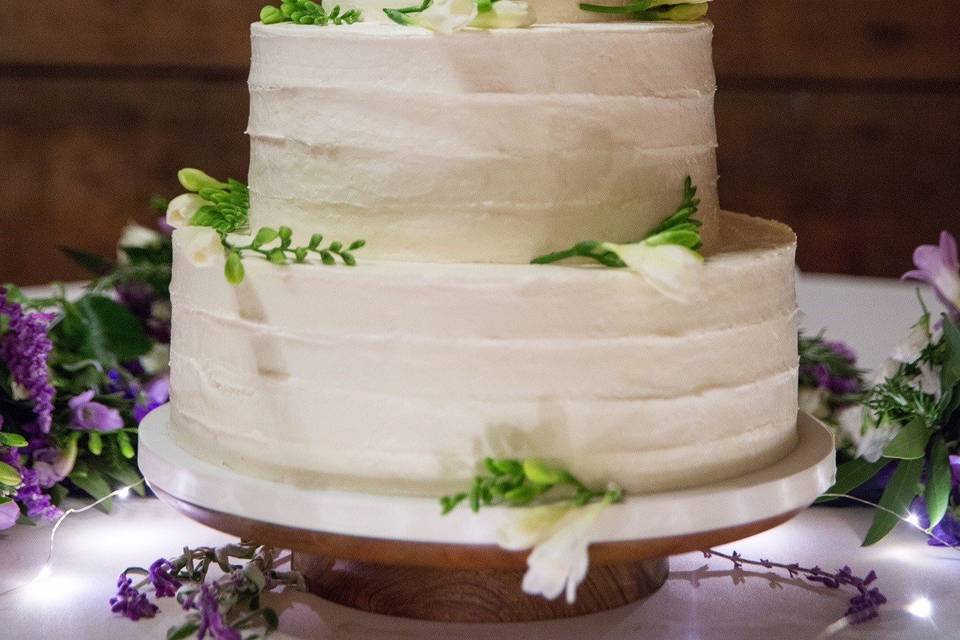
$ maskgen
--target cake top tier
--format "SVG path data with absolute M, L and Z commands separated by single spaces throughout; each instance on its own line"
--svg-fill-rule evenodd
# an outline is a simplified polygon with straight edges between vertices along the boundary
M 699 189 L 702 240 L 708 248 L 717 235 L 718 200 L 713 107 L 715 80 L 711 57 L 711 23 L 609 23 L 537 25 L 524 29 L 466 30 L 448 36 L 397 24 L 361 23 L 323 27 L 286 24 L 254 24 L 250 82 L 250 226 L 288 226 L 301 236 L 315 233 L 367 240 L 366 258 L 403 261 L 523 263 L 582 241 L 633 242 L 641 239 L 677 209 L 687 175 Z
M 581 9 L 579 0 L 526 0 L 526 4 L 532 12 L 535 24 L 578 23 L 622 21 L 632 21 L 637 19 L 639 14 L 611 13 Z M 344 12 L 353 9 L 362 11 L 362 22 L 367 23 L 393 23 L 383 9 L 400 9 L 419 4 L 418 0 L 349 0 L 339 4 Z M 588 0 L 588 2 L 614 8 L 639 5 L 638 0 Z M 665 5 L 684 5 L 690 7 L 700 6 L 705 13 L 707 0 L 688 0 L 684 3 L 673 0 Z M 336 2 L 328 0 L 322 6 L 331 10 Z M 663 10 L 670 6 L 661 6 Z

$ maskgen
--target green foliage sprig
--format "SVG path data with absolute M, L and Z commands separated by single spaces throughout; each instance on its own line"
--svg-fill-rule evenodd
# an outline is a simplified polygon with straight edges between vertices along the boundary
M 232 284 L 240 284 L 246 275 L 242 260 L 248 254 L 258 255 L 276 265 L 286 265 L 291 263 L 305 263 L 310 255 L 317 255 L 323 265 L 335 265 L 338 257 L 342 263 L 348 266 L 356 266 L 356 260 L 352 253 L 366 245 L 365 240 L 356 240 L 345 247 L 341 241 L 334 241 L 325 247 L 320 246 L 325 238 L 320 234 L 313 234 L 306 245 L 293 246 L 293 230 L 285 225 L 278 228 L 261 227 L 248 244 L 237 244 L 230 235 L 249 231 L 249 190 L 246 184 L 233 179 L 222 182 L 197 169 L 183 169 L 178 172 L 178 178 L 182 186 L 190 192 L 199 195 L 206 203 L 192 215 L 189 222 L 191 226 L 210 227 L 217 231 L 227 256 L 224 270 L 226 279 Z
M 641 21 L 673 21 L 682 22 L 698 20 L 706 15 L 708 11 L 708 2 L 691 3 L 674 0 L 638 0 L 622 6 L 601 5 L 586 3 L 579 4 L 580 10 L 599 13 L 627 15 L 633 19 Z
M 245 232 L 248 228 L 249 190 L 245 184 L 232 178 L 224 182 L 216 180 L 201 171 L 187 168 L 178 172 L 178 179 L 185 189 L 200 196 L 207 203 L 196 211 L 190 220 L 192 226 L 210 227 L 222 234 Z
M 653 229 L 647 233 L 641 241 L 651 246 L 674 244 L 683 246 L 693 251 L 697 251 L 703 246 L 699 229 L 703 222 L 692 217 L 697 212 L 700 201 L 696 196 L 697 188 L 693 185 L 691 176 L 686 176 L 682 189 L 682 201 L 674 213 L 669 216 Z M 538 257 L 531 261 L 532 264 L 549 264 L 575 257 L 591 259 L 605 266 L 615 268 L 623 268 L 627 266 L 617 253 L 606 248 L 604 242 L 593 240 L 578 243 L 571 248 Z
M 247 245 L 236 245 L 224 237 L 222 241 L 228 252 L 225 268 L 225 275 L 230 284 L 238 284 L 244 280 L 245 271 L 242 261 L 244 254 L 256 254 L 277 265 L 284 265 L 292 263 L 304 263 L 311 254 L 318 256 L 324 265 L 335 265 L 337 256 L 346 266 L 356 266 L 356 261 L 353 252 L 365 246 L 365 240 L 357 240 L 345 247 L 341 241 L 332 241 L 325 247 L 320 247 L 324 239 L 321 234 L 313 234 L 307 245 L 293 246 L 292 241 L 293 231 L 290 227 L 282 226 L 277 229 L 266 227 L 261 228 Z
M 352 9 L 341 12 L 341 7 L 337 4 L 329 13 L 324 9 L 321 2 L 316 2 L 309 0 L 283 0 L 279 6 L 268 5 L 264 6 L 260 13 L 260 19 L 266 25 L 288 22 L 304 25 L 326 26 L 330 24 L 338 25 L 345 24 L 352 24 L 362 20 L 362 12 L 358 9 Z
M 483 506 L 506 505 L 516 507 L 528 505 L 552 492 L 557 495 L 557 500 L 570 502 L 576 506 L 582 506 L 596 500 L 604 499 L 609 503 L 622 501 L 623 493 L 620 488 L 612 485 L 606 489 L 596 490 L 588 487 L 567 470 L 550 466 L 535 458 L 518 459 L 498 459 L 487 457 L 483 463 L 488 475 L 477 475 L 469 491 L 443 496 L 440 500 L 443 515 L 447 514 L 465 501 L 476 514 Z

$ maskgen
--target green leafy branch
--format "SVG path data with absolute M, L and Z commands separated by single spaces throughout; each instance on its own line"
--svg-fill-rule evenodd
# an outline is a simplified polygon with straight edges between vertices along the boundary
M 644 21 L 693 21 L 704 17 L 708 11 L 708 2 L 679 2 L 675 0 L 639 0 L 622 6 L 601 5 L 586 3 L 578 4 L 581 10 L 598 13 L 627 15 L 635 20 Z
M 498 459 L 487 457 L 483 462 L 488 475 L 477 475 L 469 491 L 443 496 L 440 500 L 443 515 L 447 514 L 463 502 L 467 502 L 474 513 L 478 512 L 482 506 L 506 505 L 516 507 L 528 505 L 556 489 L 562 493 L 560 499 L 569 501 L 576 506 L 583 506 L 595 500 L 605 499 L 609 503 L 622 501 L 623 493 L 619 487 L 611 486 L 602 490 L 595 490 L 588 487 L 567 470 L 549 466 L 536 458 L 519 459 Z
M 410 18 L 410 14 L 420 13 L 428 9 L 432 4 L 432 0 L 425 0 L 419 5 L 415 5 L 399 8 L 384 8 L 383 11 L 391 20 L 400 25 L 407 26 L 414 24 L 414 21 Z
M 952 480 L 949 452 L 957 443 L 960 422 L 957 418 L 957 410 L 960 405 L 960 328 L 945 315 L 943 321 L 943 339 L 923 350 L 917 362 L 901 365 L 894 375 L 867 392 L 863 405 L 880 421 L 887 420 L 899 423 L 901 427 L 892 441 L 885 447 L 882 457 L 873 463 L 859 458 L 838 465 L 836 482 L 817 502 L 825 502 L 842 497 L 864 484 L 889 464 L 896 464 L 896 468 L 879 501 L 879 506 L 863 544 L 872 545 L 887 535 L 900 520 L 908 516 L 912 502 L 918 496 L 923 495 L 929 520 L 928 531 L 940 523 L 951 505 Z M 939 399 L 916 388 L 909 381 L 916 377 L 921 362 L 940 365 L 942 395 Z
M 279 6 L 268 5 L 264 6 L 260 13 L 260 19 L 266 25 L 288 22 L 304 25 L 326 26 L 331 23 L 335 25 L 352 24 L 362 20 L 362 12 L 358 9 L 352 9 L 342 12 L 338 4 L 329 13 L 324 9 L 321 2 L 316 2 L 309 0 L 283 0 Z
M 324 265 L 335 265 L 337 256 L 346 266 L 356 266 L 356 261 L 353 252 L 365 246 L 365 240 L 357 240 L 345 247 L 341 241 L 333 241 L 325 247 L 321 246 L 324 239 L 321 234 L 313 234 L 307 244 L 302 246 L 293 246 L 291 227 L 281 226 L 277 229 L 264 227 L 259 230 L 248 245 L 236 245 L 224 237 L 222 241 L 228 253 L 225 268 L 225 275 L 230 284 L 238 284 L 244 280 L 245 271 L 242 261 L 244 254 L 256 254 L 276 265 L 284 265 L 294 263 L 304 263 L 311 254 L 318 256 Z
M 692 217 L 698 210 L 700 200 L 696 198 L 697 188 L 693 184 L 691 176 L 686 176 L 682 189 L 682 202 L 674 212 L 653 229 L 647 233 L 641 241 L 650 246 L 673 244 L 683 246 L 693 251 L 697 251 L 703 246 L 700 233 L 701 221 Z M 627 266 L 616 252 L 605 248 L 605 242 L 590 240 L 581 242 L 568 249 L 540 256 L 531 261 L 532 264 L 549 264 L 575 257 L 591 259 L 605 266 L 615 268 L 623 268 Z

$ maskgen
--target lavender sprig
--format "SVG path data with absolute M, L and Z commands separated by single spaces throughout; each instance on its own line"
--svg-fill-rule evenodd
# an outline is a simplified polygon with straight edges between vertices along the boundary
M 279 617 L 271 608 L 259 606 L 261 594 L 279 587 L 289 587 L 306 592 L 306 580 L 297 572 L 276 571 L 278 550 L 248 541 L 217 547 L 184 548 L 183 553 L 175 558 L 156 560 L 148 569 L 133 567 L 126 569 L 118 578 L 118 593 L 109 601 L 114 612 L 133 620 L 155 616 L 159 609 L 141 589 L 152 587 L 154 598 L 176 597 L 186 615 L 185 621 L 168 629 L 167 639 L 180 640 L 192 636 L 217 640 L 242 640 L 241 631 L 254 630 L 253 635 L 246 636 L 246 640 L 262 637 L 277 627 Z M 208 580 L 209 571 L 216 565 L 224 574 L 216 580 Z M 135 585 L 129 575 L 144 575 Z
M 54 317 L 52 314 L 39 312 L 27 313 L 21 304 L 9 299 L 7 289 L 0 286 L 0 358 L 11 374 L 13 389 L 12 394 L 15 399 L 22 395 L 32 400 L 36 420 L 31 430 L 44 434 L 50 431 L 54 406 L 55 391 L 51 382 L 47 361 L 54 346 L 46 332 Z
M 787 572 L 791 578 L 802 577 L 831 589 L 839 589 L 844 586 L 851 587 L 858 592 L 850 600 L 850 605 L 844 615 L 851 624 L 859 624 L 879 616 L 879 607 L 886 603 L 887 599 L 876 586 L 871 586 L 877 579 L 876 573 L 872 570 L 863 578 L 855 576 L 849 566 L 845 566 L 834 573 L 827 572 L 816 566 L 809 568 L 801 566 L 797 563 L 787 564 L 774 562 L 767 559 L 753 560 L 745 558 L 735 550 L 730 554 L 711 549 L 702 551 L 705 558 L 718 557 L 728 560 L 733 563 L 735 569 L 742 569 L 744 565 L 758 566 L 768 569 L 779 569 Z

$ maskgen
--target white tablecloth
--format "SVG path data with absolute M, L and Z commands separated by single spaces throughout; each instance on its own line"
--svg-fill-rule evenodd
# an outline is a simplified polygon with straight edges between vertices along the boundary
M 668 638 L 711 639 L 754 638 L 815 638 L 844 614 L 850 592 L 823 589 L 802 580 L 771 579 L 764 569 L 733 572 L 728 561 L 687 554 L 671 558 L 671 576 L 665 586 L 646 601 L 613 611 L 565 621 L 516 625 L 452 625 L 387 618 L 351 610 L 306 594 L 288 593 L 271 596 L 267 601 L 281 612 L 281 631 L 274 638 L 364 639 L 465 638 L 500 640 L 514 638 L 554 640 Z M 28 585 L 0 596 L 0 639 L 163 638 L 167 628 L 181 617 L 175 601 L 163 600 L 159 617 L 135 623 L 110 615 L 107 605 L 118 573 L 129 565 L 147 565 L 158 557 L 176 555 L 182 546 L 217 545 L 230 538 L 188 520 L 156 500 L 129 499 L 118 503 L 111 517 L 92 510 L 69 517 L 58 532 L 55 559 L 50 577 L 30 583 L 46 559 L 50 527 L 18 527 L 0 534 L 0 593 L 22 584 Z M 820 566 L 833 570 L 848 563 L 861 577 L 873 568 L 879 575 L 878 585 L 890 601 L 878 620 L 839 631 L 837 638 L 957 638 L 960 630 L 960 552 L 928 547 L 921 533 L 903 526 L 874 548 L 858 546 L 873 513 L 868 509 L 814 508 L 779 528 L 722 548 L 750 557 Z M 875 366 L 919 315 L 912 287 L 889 281 L 805 275 L 798 286 L 805 327 L 811 331 L 828 326 L 830 335 L 854 345 L 866 366 Z M 923 597 L 932 603 L 932 617 L 921 619 L 906 609 Z

